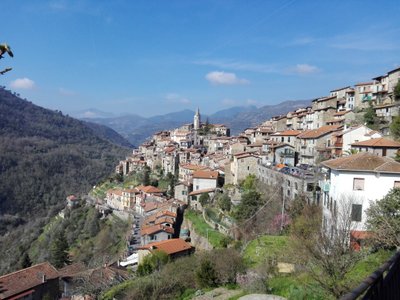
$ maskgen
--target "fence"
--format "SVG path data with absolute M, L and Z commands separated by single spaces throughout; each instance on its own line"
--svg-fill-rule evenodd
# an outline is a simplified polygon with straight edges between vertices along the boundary
M 400 299 L 400 251 L 394 255 L 385 263 L 377 270 L 373 273 L 367 278 L 356 288 L 341 298 L 341 300 L 345 300 L 366 299 L 370 300 L 393 299 Z

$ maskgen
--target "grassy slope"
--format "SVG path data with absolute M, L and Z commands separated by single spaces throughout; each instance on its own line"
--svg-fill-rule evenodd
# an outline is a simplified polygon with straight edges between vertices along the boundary
M 268 285 L 272 293 L 290 299 L 330 299 L 330 296 L 325 293 L 319 286 L 317 282 L 308 274 L 304 272 L 296 272 L 298 273 L 287 275 L 279 275 L 275 276 L 268 281 Z M 266 257 L 277 259 L 277 260 L 290 261 L 290 257 L 286 256 L 286 253 L 294 253 L 288 251 L 289 243 L 289 237 L 285 236 L 262 236 L 257 239 L 250 242 L 245 249 L 243 255 L 246 261 L 249 265 L 254 267 L 262 264 Z M 394 253 L 390 251 L 381 250 L 377 252 L 369 254 L 361 261 L 357 265 L 348 275 L 345 280 L 349 282 L 353 282 L 355 286 L 372 273 Z
M 284 255 L 287 253 L 288 243 L 288 236 L 260 236 L 259 238 L 252 241 L 248 244 L 244 251 L 243 255 L 246 262 L 251 266 L 255 266 L 265 261 L 266 258 L 268 258 L 287 261 L 287 257 Z
M 211 245 L 215 248 L 217 248 L 221 247 L 221 244 L 224 239 L 226 239 L 225 235 L 215 230 L 205 222 L 201 214 L 195 212 L 188 209 L 185 213 L 185 218 L 186 218 L 192 222 L 195 232 L 200 235 L 206 238 L 208 233 L 208 240 Z

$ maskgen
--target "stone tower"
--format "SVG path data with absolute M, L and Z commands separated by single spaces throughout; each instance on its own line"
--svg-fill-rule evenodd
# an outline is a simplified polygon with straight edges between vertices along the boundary
M 194 116 L 194 123 L 193 121 L 194 126 L 194 130 L 198 130 L 200 129 L 201 119 L 199 108 L 197 108 L 197 110 Z

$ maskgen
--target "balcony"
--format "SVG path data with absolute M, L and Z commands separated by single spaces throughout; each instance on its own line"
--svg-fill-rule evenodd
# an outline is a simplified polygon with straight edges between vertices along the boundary
M 362 97 L 362 102 L 371 101 L 372 100 L 372 96 L 366 95 Z
M 330 181 L 328 181 L 320 180 L 319 183 L 319 185 L 322 191 L 325 192 L 329 192 L 330 190 Z

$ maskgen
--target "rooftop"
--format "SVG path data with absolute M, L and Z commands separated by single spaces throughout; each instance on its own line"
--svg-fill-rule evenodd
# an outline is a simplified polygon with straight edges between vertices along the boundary
M 400 143 L 386 138 L 381 137 L 383 138 L 376 138 L 364 141 L 354 143 L 350 146 L 359 147 L 367 147 L 378 148 L 383 147 L 396 148 L 400 148 Z
M 326 125 L 317 129 L 311 130 L 306 131 L 297 136 L 299 137 L 297 138 L 307 139 L 311 139 L 320 137 L 334 131 L 338 130 L 341 126 L 339 125 Z
M 210 171 L 198 170 L 193 173 L 193 178 L 210 179 L 217 179 L 219 175 L 218 171 Z
M 146 245 L 141 247 L 140 249 L 155 250 L 160 250 L 165 252 L 169 255 L 177 253 L 188 250 L 193 249 L 192 245 L 179 238 L 175 238 L 173 239 L 165 240 L 163 241 L 150 243 Z
M 4 275 L 0 277 L 0 299 L 3 299 L 20 294 L 23 292 L 33 288 L 43 283 L 43 276 L 45 276 L 46 280 L 55 279 L 59 277 L 58 271 L 48 262 L 43 262 L 45 263 L 38 264 L 25 269 L 20 270 L 9 274 Z
M 156 187 L 152 186 L 147 186 L 139 185 L 141 186 L 137 186 L 136 189 L 138 189 L 140 191 L 151 194 L 154 193 L 162 193 L 162 191 Z
M 273 134 L 270 136 L 296 136 L 303 132 L 299 130 L 287 130 L 285 131 L 280 131 Z
M 189 196 L 201 195 L 199 194 L 214 192 L 215 190 L 215 188 L 209 188 L 205 189 L 197 190 L 191 192 L 190 194 L 189 192 Z
M 149 235 L 154 234 L 161 231 L 164 231 L 168 233 L 173 234 L 174 233 L 174 229 L 170 227 L 166 226 L 163 226 L 159 224 L 156 225 L 143 227 L 142 226 L 140 234 L 143 236 L 144 235 Z
M 400 173 L 400 163 L 397 162 L 390 158 L 378 156 L 367 152 L 362 152 L 352 155 L 343 157 L 322 162 L 321 164 L 329 168 L 334 170 L 355 171 L 366 171 L 380 173 L 380 172 L 387 173 Z

